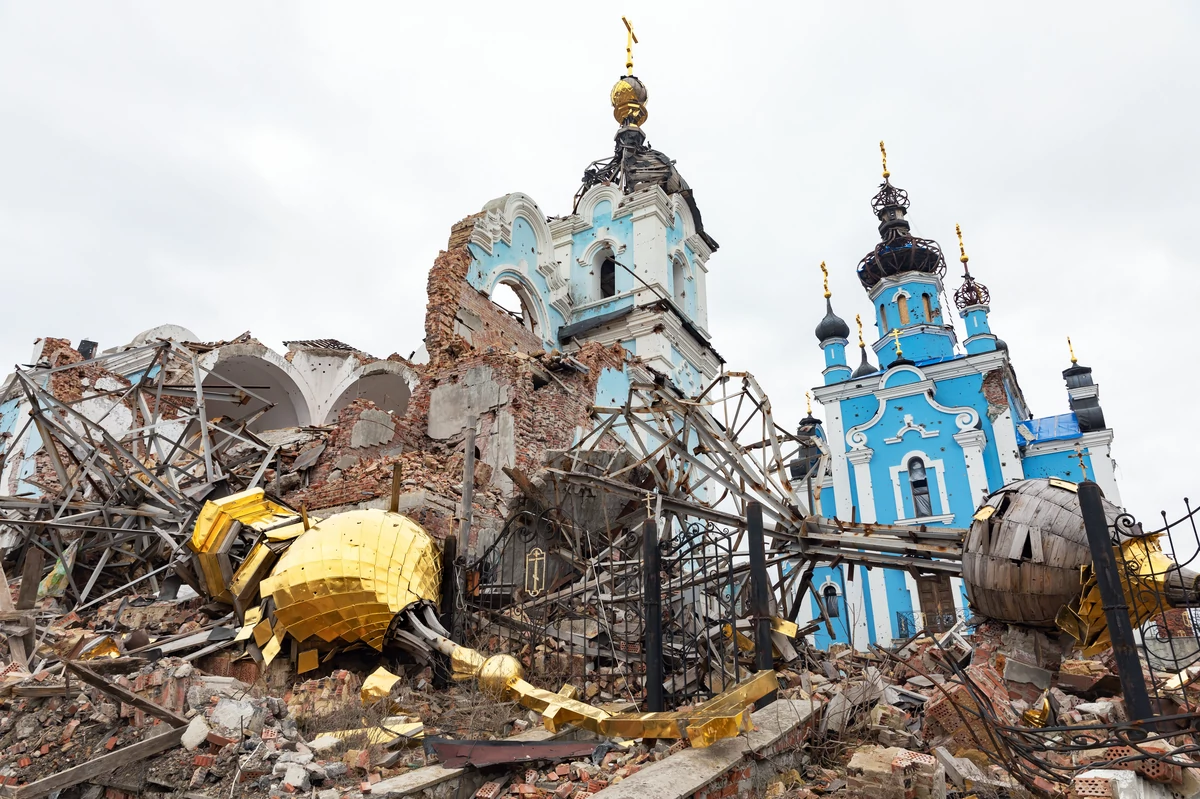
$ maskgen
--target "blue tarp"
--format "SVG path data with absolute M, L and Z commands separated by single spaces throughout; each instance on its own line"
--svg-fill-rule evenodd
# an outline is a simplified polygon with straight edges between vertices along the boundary
M 1078 420 L 1073 412 L 1020 422 L 1016 427 L 1021 444 L 1028 444 L 1077 438 L 1081 436 Z

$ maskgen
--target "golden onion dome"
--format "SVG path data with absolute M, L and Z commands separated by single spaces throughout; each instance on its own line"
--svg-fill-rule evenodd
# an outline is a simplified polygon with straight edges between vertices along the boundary
M 393 616 L 422 601 L 437 602 L 441 576 L 441 557 L 435 541 L 420 525 L 405 516 L 376 509 L 364 509 L 335 514 L 316 523 L 293 542 L 260 587 L 262 595 L 274 598 L 276 620 L 299 642 L 315 636 L 329 643 L 337 638 L 345 642 L 362 641 L 380 651 Z
M 610 100 L 614 110 L 614 117 L 618 123 L 625 125 L 642 126 L 648 118 L 648 112 L 645 106 L 648 100 L 648 93 L 644 84 L 636 77 L 629 75 L 621 77 L 614 85 L 610 94 Z

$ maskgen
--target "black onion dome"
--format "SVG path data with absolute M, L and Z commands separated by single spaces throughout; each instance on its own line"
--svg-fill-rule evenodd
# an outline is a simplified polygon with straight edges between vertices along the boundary
M 1003 340 L 999 338 L 995 338 L 995 346 L 997 350 L 1002 350 L 1007 351 L 1008 347 L 1007 343 Z
M 861 364 L 856 368 L 852 374 L 852 378 L 859 378 L 869 376 L 875 374 L 878 370 L 869 360 L 866 351 L 866 347 L 861 348 Z
M 929 273 L 945 276 L 946 266 L 943 255 L 937 242 L 912 236 L 905 216 L 910 204 L 907 192 L 892 185 L 886 178 L 872 201 L 872 210 L 880 221 L 879 230 L 881 241 L 872 252 L 867 254 L 856 268 L 861 284 L 869 290 L 886 277 L 910 271 Z
M 829 299 L 827 296 L 827 312 L 825 316 L 818 324 L 815 330 L 816 337 L 820 343 L 835 338 L 847 339 L 850 333 L 848 324 L 834 313 Z

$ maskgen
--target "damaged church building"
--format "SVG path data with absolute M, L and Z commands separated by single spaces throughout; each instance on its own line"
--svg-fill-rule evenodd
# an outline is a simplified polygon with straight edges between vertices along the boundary
M 892 184 L 887 164 L 871 206 L 880 238 L 854 271 L 877 327 L 872 343 L 835 313 L 831 287 L 850 282 L 852 267 L 823 265 L 827 314 L 815 324 L 826 367 L 814 394 L 824 419 L 779 420 L 756 377 L 727 364 L 712 344 L 706 276 L 718 247 L 676 162 L 647 143 L 648 89 L 632 72 L 632 28 L 627 69 L 609 93 L 616 125 L 612 155 L 589 164 L 565 216 L 549 216 L 526 194 L 508 193 L 454 224 L 428 274 L 424 340 L 411 357 L 378 357 L 334 338 L 288 340 L 279 352 L 248 333 L 210 342 L 173 323 L 149 328 L 124 344 L 44 337 L 0 391 L 0 689 L 0 791 L 15 798 L 258 797 L 726 797 L 1192 797 L 1200 794 L 1200 644 L 1191 618 L 1200 588 L 1186 558 L 1193 515 L 1151 532 L 1122 507 L 1098 387 L 1070 349 L 1064 412 L 1039 418 L 1026 405 L 1007 346 L 989 327 L 990 293 L 971 272 L 960 232 L 961 283 L 948 303 L 941 246 L 910 233 L 908 192 Z

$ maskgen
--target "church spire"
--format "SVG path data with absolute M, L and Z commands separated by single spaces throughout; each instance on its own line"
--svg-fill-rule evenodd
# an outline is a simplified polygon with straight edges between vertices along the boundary
M 987 306 L 990 301 L 990 293 L 985 285 L 977 282 L 970 273 L 968 264 L 969 258 L 966 254 L 960 225 L 956 224 L 955 228 L 960 252 L 960 260 L 964 269 L 962 286 L 956 291 L 954 297 L 956 306 L 962 311 L 971 306 Z
M 831 305 L 831 293 L 829 289 L 828 270 L 824 261 L 822 261 L 819 268 L 823 274 L 824 296 L 826 300 L 827 310 L 825 317 L 818 324 L 815 331 L 818 341 L 824 344 L 827 340 L 834 339 L 847 340 L 849 335 L 849 328 L 846 322 L 835 314 Z
M 891 184 L 885 145 L 881 140 L 880 147 L 883 165 L 883 181 L 872 201 L 872 209 L 879 221 L 880 243 L 862 259 L 857 269 L 858 275 L 864 287 L 869 290 L 879 283 L 883 278 L 907 272 L 923 272 L 944 276 L 946 267 L 939 245 L 934 241 L 911 236 L 909 223 L 906 217 L 910 202 L 906 191 Z
M 824 261 L 819 266 L 823 276 L 824 294 L 826 301 L 826 315 L 818 324 L 815 330 L 815 334 L 825 355 L 826 368 L 823 373 L 827 385 L 843 381 L 851 376 L 851 371 L 846 361 L 845 348 L 848 342 L 849 328 L 845 321 L 836 315 L 832 309 L 828 278 L 828 270 Z
M 859 378 L 875 374 L 878 370 L 870 361 L 867 355 L 865 342 L 863 336 L 863 331 L 861 315 L 856 315 L 856 321 L 858 336 L 858 343 L 861 355 L 860 364 L 852 374 L 852 378 Z
M 687 205 L 691 212 L 697 233 L 709 250 L 716 251 L 720 245 L 705 231 L 702 218 L 691 188 L 675 166 L 675 161 L 662 152 L 649 147 L 643 127 L 648 119 L 648 91 L 644 83 L 633 74 L 633 45 L 639 43 L 631 22 L 622 16 L 626 32 L 626 74 L 620 76 L 609 92 L 614 118 L 618 124 L 613 155 L 593 162 L 584 170 L 582 183 L 575 196 L 573 212 L 577 212 L 584 196 L 596 185 L 615 186 L 625 195 L 656 187 L 669 195 L 678 195 Z
M 960 261 L 963 266 L 963 282 L 954 295 L 954 301 L 965 324 L 968 337 L 964 344 L 968 354 L 973 354 L 1006 348 L 1004 344 L 992 334 L 988 318 L 990 297 L 990 293 L 986 286 L 974 279 L 969 270 L 969 258 L 966 253 L 960 224 L 955 226 L 960 254 Z

